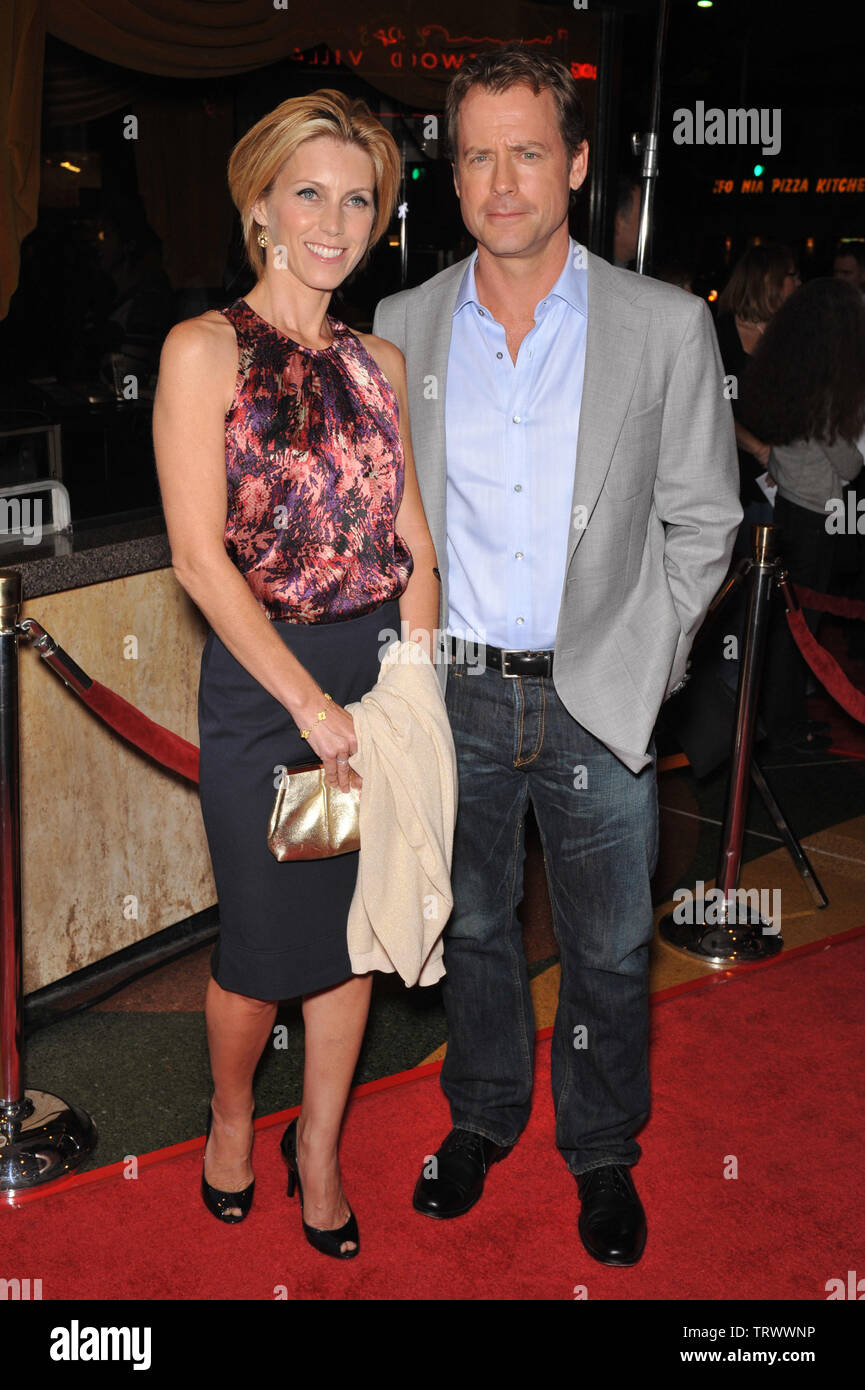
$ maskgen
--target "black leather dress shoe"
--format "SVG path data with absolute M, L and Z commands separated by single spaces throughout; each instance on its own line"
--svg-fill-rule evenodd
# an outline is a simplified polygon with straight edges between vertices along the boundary
M 577 1228 L 583 1243 L 590 1256 L 602 1263 L 615 1266 L 635 1265 L 643 1255 L 647 1233 L 645 1215 L 628 1167 L 624 1165 L 605 1165 L 575 1176 L 582 1205 Z
M 416 1185 L 413 1200 L 414 1209 L 435 1219 L 446 1219 L 459 1216 L 469 1211 L 479 1199 L 482 1193 L 486 1174 L 490 1166 L 506 1156 L 512 1146 L 501 1146 L 483 1136 L 456 1127 L 449 1133 L 434 1157 L 425 1163 L 424 1170 Z M 426 1170 L 431 1164 L 435 1176 L 426 1176 Z

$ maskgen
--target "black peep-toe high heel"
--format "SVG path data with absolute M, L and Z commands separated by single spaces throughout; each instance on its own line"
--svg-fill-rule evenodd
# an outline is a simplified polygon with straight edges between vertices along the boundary
M 210 1212 L 218 1219 L 228 1224 L 236 1224 L 243 1220 L 248 1213 L 252 1202 L 255 1184 L 255 1178 L 244 1190 L 237 1192 L 225 1192 L 210 1185 L 205 1179 L 203 1162 L 201 1182 L 201 1191 L 204 1202 Z M 206 1132 L 206 1138 L 210 1135 L 213 1115 L 212 1108 L 209 1108 Z M 241 1215 L 230 1214 L 231 1208 L 240 1208 Z
M 288 1126 L 281 1140 L 280 1148 L 288 1167 L 287 1196 L 293 1197 L 296 1186 L 299 1194 L 303 1228 L 307 1241 L 317 1250 L 338 1259 L 354 1258 L 359 1252 L 359 1235 L 356 1219 L 349 1206 L 350 1216 L 346 1223 L 339 1229 L 323 1229 L 309 1226 L 303 1218 L 303 1196 L 297 1161 L 297 1117 Z M 343 1252 L 341 1245 L 347 1242 L 354 1242 L 354 1248 Z

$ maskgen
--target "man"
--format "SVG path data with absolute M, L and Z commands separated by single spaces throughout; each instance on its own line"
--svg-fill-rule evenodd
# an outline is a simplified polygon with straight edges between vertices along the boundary
M 641 185 L 629 176 L 624 175 L 619 177 L 617 184 L 617 199 L 614 223 L 613 264 L 622 267 L 629 266 L 635 257 L 638 243 L 639 221 L 641 198 Z
M 849 280 L 865 296 L 865 241 L 860 240 L 840 241 L 835 253 L 833 269 L 835 277 Z
M 454 1127 L 417 1183 L 413 1205 L 436 1219 L 460 1216 L 479 1200 L 488 1168 L 512 1148 L 529 1117 L 535 1025 L 516 909 L 523 889 L 524 819 L 531 796 L 544 852 L 562 975 L 551 1056 L 557 1144 L 579 1187 L 581 1236 L 590 1254 L 606 1264 L 634 1265 L 644 1251 L 646 1220 L 629 1171 L 641 1153 L 634 1136 L 649 1112 L 647 952 L 654 925 L 649 881 L 657 858 L 658 819 L 653 728 L 662 700 L 683 682 L 691 641 L 726 570 L 740 516 L 733 424 L 707 305 L 681 291 L 612 267 L 568 238 L 568 199 L 585 179 L 588 155 L 582 105 L 567 67 L 515 45 L 468 61 L 449 88 L 446 112 L 456 191 L 477 252 L 421 286 L 382 301 L 373 329 L 406 352 L 414 454 L 441 575 L 441 627 L 450 634 L 440 672 L 458 757 L 459 803 L 453 862 L 454 909 L 445 933 L 447 1052 L 441 1076 Z

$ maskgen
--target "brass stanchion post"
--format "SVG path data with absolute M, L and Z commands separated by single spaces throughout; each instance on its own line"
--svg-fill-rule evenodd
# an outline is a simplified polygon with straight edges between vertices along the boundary
M 778 527 L 761 525 L 753 527 L 754 554 L 749 576 L 750 584 L 743 657 L 740 668 L 730 782 L 716 878 L 716 889 L 708 909 L 695 898 L 684 920 L 677 920 L 675 912 L 664 917 L 659 925 L 659 934 L 666 944 L 709 965 L 726 966 L 763 960 L 780 952 L 783 946 L 779 925 L 764 920 L 738 890 L 757 704 L 770 615 L 770 604 L 777 565 L 776 539 Z
M 0 1194 L 14 1206 L 14 1194 L 65 1175 L 78 1165 L 95 1146 L 96 1132 L 90 1116 L 55 1096 L 39 1090 L 23 1090 L 21 1055 L 22 939 L 19 777 L 18 664 L 18 621 L 22 592 L 21 574 L 16 571 L 0 571 Z

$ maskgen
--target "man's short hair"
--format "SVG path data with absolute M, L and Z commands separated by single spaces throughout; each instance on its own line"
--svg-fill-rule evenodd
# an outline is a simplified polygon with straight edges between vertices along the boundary
M 532 52 L 520 44 L 509 44 L 491 52 L 477 55 L 467 61 L 449 84 L 445 106 L 445 133 L 449 157 L 455 164 L 458 157 L 458 114 L 460 105 L 471 87 L 480 86 L 493 93 L 499 93 L 519 84 L 528 85 L 536 95 L 545 90 L 551 91 L 557 108 L 560 131 L 569 163 L 586 137 L 586 124 L 584 108 L 576 83 L 567 65 L 561 60 Z
M 865 239 L 839 242 L 834 253 L 834 260 L 843 257 L 854 257 L 861 271 L 865 271 Z
M 618 177 L 616 187 L 616 200 L 615 215 L 623 217 L 628 216 L 631 210 L 634 193 L 641 191 L 641 184 L 633 175 L 623 174 Z

